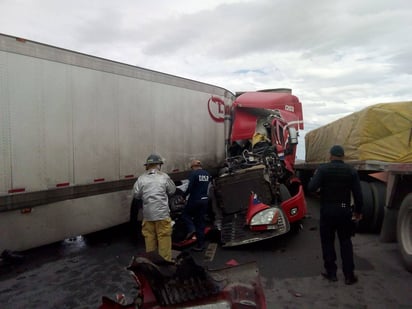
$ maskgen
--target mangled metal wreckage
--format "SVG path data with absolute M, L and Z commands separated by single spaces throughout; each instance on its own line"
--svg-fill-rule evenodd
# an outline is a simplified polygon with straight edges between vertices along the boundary
M 298 225 L 306 214 L 306 205 L 302 184 L 294 172 L 294 167 L 298 141 L 298 130 L 303 128 L 302 106 L 297 97 L 292 95 L 290 91 L 284 89 L 241 93 L 236 99 L 230 108 L 227 127 L 229 128 L 227 146 L 226 166 L 215 180 L 214 189 L 214 209 L 217 219 L 215 223 L 221 231 L 221 243 L 226 247 L 241 245 L 266 239 L 287 233 L 293 225 Z
M 240 309 L 245 308 L 266 309 L 265 297 L 261 283 L 258 268 L 254 262 L 213 270 L 209 270 L 197 264 L 189 253 L 183 252 L 176 259 L 175 263 L 166 261 L 154 252 L 137 256 L 133 258 L 128 268 L 137 285 L 137 294 L 132 298 L 127 298 L 123 295 L 114 300 L 105 296 L 102 299 L 102 303 L 99 309 L 149 309 L 177 308 L 208 309 Z

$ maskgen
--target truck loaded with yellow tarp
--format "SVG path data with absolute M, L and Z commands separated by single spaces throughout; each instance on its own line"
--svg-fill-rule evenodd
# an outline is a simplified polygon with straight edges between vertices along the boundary
M 380 239 L 384 242 L 398 242 L 400 252 L 405 266 L 408 271 L 412 272 L 412 239 L 411 235 L 412 227 L 412 101 L 383 103 L 370 106 L 307 133 L 305 137 L 306 153 L 304 162 L 295 163 L 295 169 L 304 187 L 318 166 L 329 161 L 329 149 L 336 144 L 342 145 L 345 151 L 344 161 L 356 169 L 360 178 L 363 198 L 363 218 L 359 223 L 358 232 L 371 232 L 380 233 Z
M 308 132 L 305 137 L 306 153 L 305 160 L 307 163 L 312 162 L 323 162 L 328 161 L 328 152 L 331 146 L 335 144 L 339 144 L 343 146 L 345 150 L 345 160 L 373 160 L 377 161 L 403 163 L 412 162 L 412 150 L 411 146 L 412 130 L 412 101 L 407 102 L 387 103 L 378 104 L 367 107 L 360 111 L 351 114 L 319 128 Z

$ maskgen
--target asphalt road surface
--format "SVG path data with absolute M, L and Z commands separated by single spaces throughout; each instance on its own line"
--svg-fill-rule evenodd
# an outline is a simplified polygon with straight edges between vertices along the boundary
M 267 309 L 287 308 L 412 308 L 412 274 L 404 269 L 396 243 L 381 243 L 378 235 L 358 234 L 353 238 L 356 270 L 359 280 L 357 284 L 350 286 L 345 285 L 343 275 L 338 268 L 338 282 L 331 283 L 321 277 L 322 263 L 320 248 L 318 224 L 318 200 L 308 199 L 309 212 L 303 223 L 303 229 L 298 232 L 242 247 L 224 248 L 211 244 L 205 253 L 192 253 L 198 263 L 210 268 L 218 268 L 225 267 L 227 262 L 234 260 L 240 263 L 257 261 L 267 301 Z M 143 244 L 132 241 L 126 226 L 121 226 L 84 237 L 78 237 L 51 245 L 23 252 L 24 260 L 19 264 L 12 264 L 0 261 L 0 309 L 29 308 L 96 308 L 100 305 L 103 294 L 114 299 L 116 293 L 123 293 L 128 297 L 135 295 L 135 285 L 132 278 L 125 269 L 133 256 L 143 251 Z

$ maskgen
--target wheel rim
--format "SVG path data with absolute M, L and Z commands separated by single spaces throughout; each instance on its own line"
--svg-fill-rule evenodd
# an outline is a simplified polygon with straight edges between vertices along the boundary
M 400 237 L 403 244 L 403 246 L 405 250 L 408 255 L 412 255 L 412 231 L 410 228 L 412 225 L 412 205 L 409 205 L 406 212 L 404 217 L 402 218 L 400 231 L 401 233 Z

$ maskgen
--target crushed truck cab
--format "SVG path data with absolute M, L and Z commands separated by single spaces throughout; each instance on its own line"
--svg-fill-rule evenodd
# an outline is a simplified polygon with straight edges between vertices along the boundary
M 227 111 L 226 123 L 227 133 L 225 167 L 221 169 L 220 173 L 214 182 L 213 208 L 216 214 L 217 225 L 221 232 L 221 238 L 223 246 L 236 246 L 266 239 L 287 233 L 290 229 L 292 224 L 299 223 L 306 214 L 306 204 L 301 183 L 294 173 L 294 166 L 298 141 L 298 130 L 303 128 L 302 106 L 297 97 L 291 94 L 290 90 L 281 89 L 263 91 L 240 93 Z

